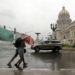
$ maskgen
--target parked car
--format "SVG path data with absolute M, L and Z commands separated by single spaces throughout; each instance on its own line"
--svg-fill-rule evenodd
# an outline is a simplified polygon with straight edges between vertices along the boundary
M 39 52 L 41 50 L 51 50 L 55 52 L 56 51 L 58 51 L 62 49 L 62 43 L 58 40 L 52 40 L 50 41 L 43 41 L 39 43 L 32 45 L 31 48 L 33 50 L 35 50 L 35 52 Z

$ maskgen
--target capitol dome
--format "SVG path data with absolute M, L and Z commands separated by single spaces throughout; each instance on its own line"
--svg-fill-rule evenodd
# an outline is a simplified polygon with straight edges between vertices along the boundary
M 69 15 L 69 13 L 66 9 L 65 11 L 65 7 L 63 5 L 61 12 L 60 10 L 59 15 L 65 15 L 63 14 Z
M 59 13 L 57 23 L 59 25 L 62 27 L 62 24 L 64 26 L 65 24 L 69 24 L 68 25 L 72 22 L 71 21 L 69 13 L 65 8 L 66 7 L 62 7 L 62 9 Z

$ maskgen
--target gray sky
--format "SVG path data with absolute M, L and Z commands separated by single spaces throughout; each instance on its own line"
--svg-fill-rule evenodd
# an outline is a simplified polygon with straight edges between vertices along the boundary
M 0 25 L 6 25 L 7 27 L 11 27 L 12 31 L 15 26 L 18 32 L 26 33 L 34 37 L 35 37 L 35 32 L 40 32 L 42 37 L 43 35 L 46 36 L 49 34 L 50 31 L 51 33 L 50 26 L 49 24 L 54 23 L 56 23 L 56 21 L 58 18 L 59 11 L 61 11 L 62 7 L 65 6 L 65 8 L 69 11 L 71 19 L 74 21 L 75 19 L 75 14 L 74 16 L 75 12 L 75 0 L 0 0 Z

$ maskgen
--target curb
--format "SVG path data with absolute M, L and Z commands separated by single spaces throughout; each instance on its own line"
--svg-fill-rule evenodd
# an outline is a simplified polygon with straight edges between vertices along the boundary
M 75 50 L 75 48 L 62 48 L 62 50 Z

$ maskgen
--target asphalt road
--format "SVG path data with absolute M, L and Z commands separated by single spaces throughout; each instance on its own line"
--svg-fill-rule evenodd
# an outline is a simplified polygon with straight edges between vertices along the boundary
M 56 71 L 54 73 L 59 71 L 62 71 L 63 74 L 62 75 L 69 75 L 70 73 L 69 73 L 70 71 L 73 72 L 74 75 L 75 75 L 74 71 L 75 71 L 75 51 L 74 50 L 71 51 L 71 50 L 63 50 L 58 53 L 54 53 L 50 51 L 41 51 L 39 53 L 34 53 L 34 51 L 31 50 L 31 49 L 27 48 L 27 53 L 25 53 L 25 60 L 28 63 L 28 67 L 23 70 L 49 70 L 49 72 L 51 71 L 52 72 L 52 71 Z M 8 62 L 12 57 L 14 55 L 15 52 L 15 49 L 13 45 L 8 45 L 8 44 L 0 44 L 0 70 L 2 70 L 2 69 L 8 69 L 8 67 L 7 64 Z M 12 63 L 13 68 L 11 69 L 16 70 L 16 69 L 14 65 L 17 61 L 19 59 L 19 56 Z M 63 71 L 66 71 L 66 73 L 69 73 L 69 74 L 64 74 L 64 72 Z M 22 64 L 21 64 L 21 67 L 22 67 Z M 2 71 L 1 71 L 2 72 Z M 68 72 L 67 72 L 68 71 Z
M 27 53 L 25 53 L 25 60 L 28 64 L 27 70 L 28 69 L 33 69 L 31 68 L 36 69 L 49 69 L 54 70 L 67 69 L 71 69 L 75 68 L 75 51 L 70 51 L 72 50 L 67 51 L 69 50 L 63 51 L 63 50 L 59 52 L 61 53 L 54 53 L 50 51 L 41 51 L 38 53 L 34 53 L 34 51 L 30 50 L 32 49 L 27 48 Z M 14 46 L 10 45 L 6 44 L 8 45 L 0 45 L 0 68 L 7 68 L 7 64 L 10 59 L 11 59 L 15 52 L 15 50 Z M 13 68 L 15 68 L 14 65 L 17 61 L 19 59 L 19 55 L 12 63 Z M 21 66 L 22 68 L 22 63 Z

